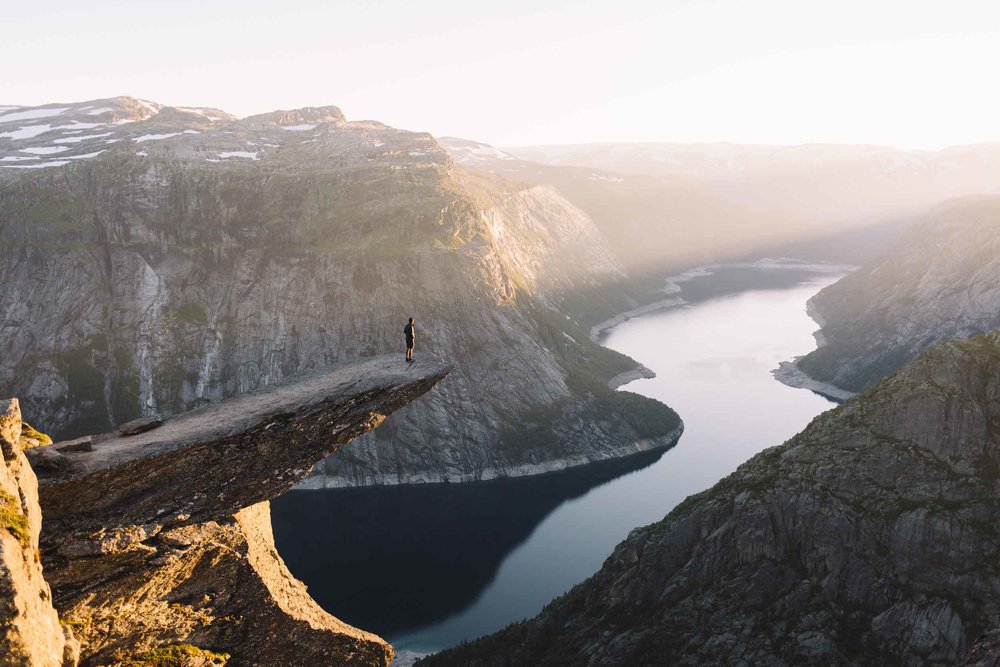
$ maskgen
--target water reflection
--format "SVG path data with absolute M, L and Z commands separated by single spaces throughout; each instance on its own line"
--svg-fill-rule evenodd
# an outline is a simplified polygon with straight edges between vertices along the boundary
M 279 550 L 294 574 L 305 581 L 319 604 L 346 621 L 384 635 L 398 650 L 433 651 L 485 634 L 538 612 L 545 603 L 593 573 L 632 528 L 658 520 L 688 495 L 706 489 L 762 449 L 785 441 L 832 404 L 818 395 L 780 385 L 769 373 L 780 362 L 812 350 L 815 325 L 805 313 L 806 299 L 840 276 L 797 270 L 737 267 L 682 283 L 682 295 L 692 305 L 635 318 L 613 329 L 602 343 L 646 363 L 658 377 L 632 383 L 626 388 L 666 402 L 682 416 L 687 430 L 678 445 L 665 453 L 538 478 L 481 483 L 291 493 L 273 504 L 275 532 Z
M 308 584 L 311 595 L 323 608 L 347 622 L 388 637 L 435 623 L 468 606 L 493 580 L 505 556 L 522 543 L 554 508 L 607 482 L 655 463 L 666 450 L 657 450 L 622 459 L 534 477 L 461 484 L 422 485 L 291 492 L 271 503 L 277 548 L 293 573 Z M 510 616 L 502 609 L 494 609 L 499 618 Z

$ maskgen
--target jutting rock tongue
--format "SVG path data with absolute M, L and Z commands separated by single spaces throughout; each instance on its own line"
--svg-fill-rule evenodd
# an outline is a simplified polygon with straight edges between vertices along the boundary
M 394 355 L 374 357 L 180 415 L 154 429 L 130 436 L 94 436 L 89 447 L 56 443 L 33 456 L 39 469 L 41 503 L 45 518 L 42 539 L 46 576 L 53 587 L 56 607 L 81 639 L 84 664 L 107 664 L 169 647 L 208 651 L 222 662 L 226 654 L 245 665 L 310 664 L 386 665 L 393 649 L 378 637 L 344 624 L 321 609 L 288 571 L 274 548 L 268 499 L 284 492 L 308 474 L 313 464 L 380 423 L 384 417 L 425 393 L 446 376 L 451 367 L 426 355 L 410 365 Z

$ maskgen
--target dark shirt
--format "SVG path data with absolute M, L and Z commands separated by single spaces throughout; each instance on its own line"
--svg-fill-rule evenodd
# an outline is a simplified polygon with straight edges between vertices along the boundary
M 415 328 L 413 324 L 408 323 L 404 328 L 404 333 L 407 340 L 413 340 L 415 337 Z

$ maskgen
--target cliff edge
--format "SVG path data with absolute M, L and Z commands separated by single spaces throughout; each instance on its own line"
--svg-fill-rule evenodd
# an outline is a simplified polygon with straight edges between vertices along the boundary
M 62 622 L 81 641 L 81 665 L 143 665 L 167 652 L 188 656 L 190 664 L 224 664 L 229 660 L 242 665 L 309 664 L 387 665 L 393 649 L 377 636 L 349 626 L 322 610 L 288 571 L 274 547 L 268 501 L 308 475 L 313 465 L 378 424 L 389 414 L 425 393 L 447 375 L 451 367 L 427 355 L 408 365 L 396 354 L 365 359 L 183 414 L 144 432 L 128 435 L 117 433 L 37 447 L 27 454 L 38 475 L 41 530 L 43 588 L 52 587 L 52 600 Z M 51 611 L 55 629 L 63 632 Z

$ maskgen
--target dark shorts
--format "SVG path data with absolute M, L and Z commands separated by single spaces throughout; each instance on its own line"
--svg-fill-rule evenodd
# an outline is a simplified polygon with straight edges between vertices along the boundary
M 414 339 L 410 338 L 406 338 L 406 345 L 407 349 L 412 349 L 414 346 Z

